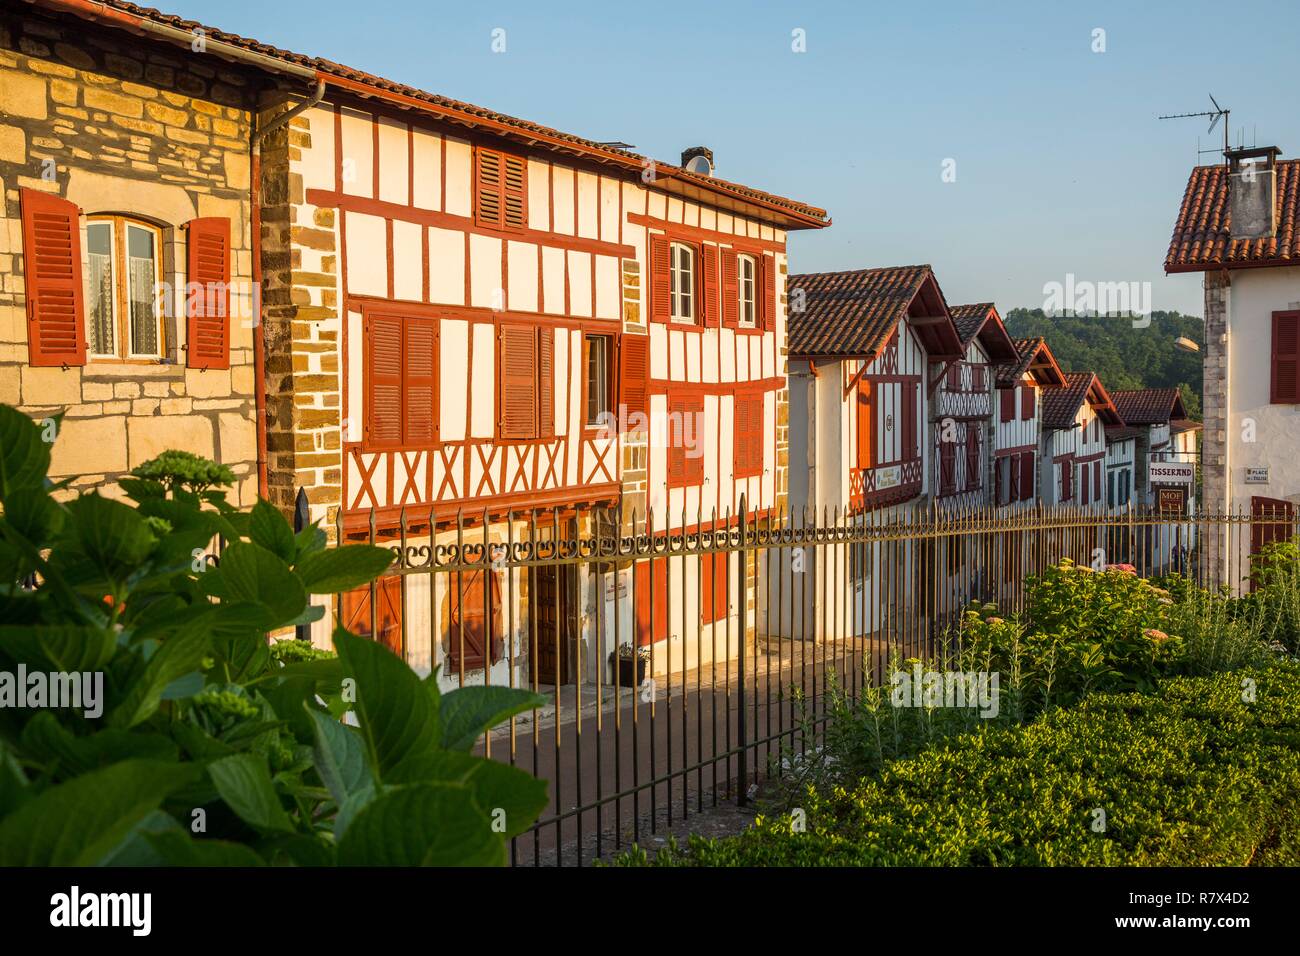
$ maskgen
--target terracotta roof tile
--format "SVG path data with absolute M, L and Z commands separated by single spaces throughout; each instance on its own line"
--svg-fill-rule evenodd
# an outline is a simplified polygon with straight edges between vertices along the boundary
M 1063 429 L 1073 427 L 1075 423 L 1075 417 L 1081 405 L 1091 394 L 1093 403 L 1103 420 L 1103 425 L 1121 426 L 1128 423 L 1122 420 L 1113 402 L 1095 373 L 1087 371 L 1065 373 L 1065 385 L 1047 387 L 1041 390 L 1042 400 L 1041 420 L 1045 428 Z
M 441 107 L 460 115 L 461 121 L 472 124 L 475 119 L 504 125 L 524 136 L 531 133 L 568 143 L 581 150 L 596 151 L 615 160 L 623 160 L 628 168 L 643 170 L 651 162 L 660 175 L 690 183 L 704 190 L 772 205 L 813 221 L 810 225 L 829 225 L 826 211 L 817 207 L 710 176 L 695 174 L 667 163 L 659 163 L 631 151 L 609 147 L 599 142 L 559 131 L 540 124 L 435 94 L 322 58 L 296 53 L 181 17 L 120 0 L 101 0 L 93 6 L 107 8 L 101 13 L 86 14 L 89 19 L 131 29 L 121 14 L 154 22 L 190 33 L 200 28 L 208 40 L 228 44 L 277 60 Z
M 1187 418 L 1178 388 L 1148 388 L 1133 390 L 1116 390 L 1110 394 L 1118 411 L 1126 424 L 1136 426 L 1168 423 L 1172 420 Z
M 847 271 L 790 275 L 787 281 L 788 298 L 792 299 L 802 291 L 803 311 L 791 309 L 788 319 L 789 352 L 802 355 L 874 355 L 888 339 L 897 323 L 906 315 L 911 304 L 933 273 L 928 264 Z
M 1228 267 L 1259 264 L 1300 265 L 1300 159 L 1276 162 L 1277 235 L 1269 238 L 1232 240 L 1231 236 L 1228 194 L 1228 169 L 1222 165 L 1195 167 L 1191 172 L 1172 235 L 1165 263 L 1166 271 L 1199 271 L 1218 266 Z
M 980 332 L 989 314 L 994 307 L 993 303 L 977 303 L 950 306 L 950 311 L 964 347 Z
M 1034 363 L 1041 353 L 1050 363 L 1052 376 L 1058 374 L 1060 370 L 1045 339 L 1040 336 L 1013 340 L 1013 344 L 1018 358 L 1014 364 L 1001 365 L 998 369 L 996 383 L 998 387 L 1007 387 L 1017 384 Z

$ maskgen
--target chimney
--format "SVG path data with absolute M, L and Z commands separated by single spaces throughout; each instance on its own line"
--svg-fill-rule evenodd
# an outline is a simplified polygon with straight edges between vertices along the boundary
M 681 155 L 681 167 L 690 172 L 706 176 L 712 176 L 714 169 L 714 155 L 712 150 L 704 146 L 695 146 L 684 150 Z
M 1254 239 L 1271 238 L 1276 235 L 1276 184 L 1275 161 L 1281 150 L 1276 147 L 1270 146 L 1224 151 L 1229 164 L 1229 209 L 1232 239 Z

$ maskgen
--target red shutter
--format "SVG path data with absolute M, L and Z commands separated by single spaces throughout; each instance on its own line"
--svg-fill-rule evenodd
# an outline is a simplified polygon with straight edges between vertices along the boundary
M 404 404 L 401 417 L 404 426 L 403 445 L 430 445 L 437 439 L 437 353 L 436 349 L 437 331 L 436 320 L 425 318 L 407 318 L 402 321 L 404 335 L 403 348 L 405 378 L 403 384 Z
M 631 420 L 631 416 L 638 413 L 646 418 L 648 425 L 649 405 L 649 382 L 648 349 L 649 337 L 644 335 L 623 335 L 620 341 L 620 374 L 621 402 L 624 414 Z
M 447 638 L 444 645 L 448 655 L 448 670 L 454 673 L 462 670 L 481 669 L 486 665 L 485 649 L 489 652 L 493 663 L 501 659 L 504 650 L 499 573 L 479 571 L 458 571 L 450 575 L 448 583 L 449 625 Z
M 702 427 L 703 398 L 686 396 L 673 399 L 669 402 L 671 438 L 668 450 L 668 487 L 676 487 L 701 484 L 703 478 Z
M 728 593 L 730 584 L 727 573 L 728 557 L 727 551 L 701 555 L 702 623 L 707 625 L 726 619 L 728 610 Z
M 980 432 L 977 423 L 968 423 L 966 433 L 966 465 L 965 486 L 966 490 L 981 488 L 980 452 Z
M 650 320 L 657 322 L 668 322 L 671 315 L 670 274 L 670 244 L 667 237 L 660 235 L 650 236 Z
M 764 400 L 762 395 L 737 395 L 734 399 L 734 477 L 739 478 L 753 477 L 762 474 L 764 437 L 763 424 Z
M 759 324 L 762 329 L 771 330 L 775 328 L 776 320 L 775 265 L 774 259 L 770 261 L 766 255 L 759 254 L 754 257 L 759 274 L 756 278 L 756 284 L 760 290 L 761 300 L 759 307 Z
M 695 397 L 687 402 L 688 411 L 691 417 L 689 426 L 693 444 L 684 462 L 684 480 L 687 485 L 701 485 L 703 480 L 704 451 L 704 426 L 703 419 L 704 403 L 702 397 Z
M 685 427 L 684 418 L 687 413 L 687 403 L 681 398 L 669 399 L 668 407 L 669 415 L 669 446 L 667 450 L 667 487 L 677 487 L 685 484 L 685 451 L 682 431 Z
M 187 366 L 194 368 L 226 369 L 230 367 L 229 346 L 229 288 L 231 272 L 230 253 L 231 220 L 219 216 L 192 220 L 186 224 L 188 252 L 187 325 Z
M 738 324 L 738 300 L 739 290 L 737 253 L 731 249 L 723 249 L 721 253 L 721 292 L 722 296 L 721 325 L 734 329 Z
M 86 349 L 84 295 L 82 281 L 79 207 L 67 200 L 36 190 L 21 188 L 20 193 L 23 239 L 29 362 L 33 366 L 85 365 Z
M 506 439 L 530 439 L 536 436 L 538 407 L 536 387 L 537 351 L 537 330 L 530 326 L 509 325 L 500 327 L 498 364 L 499 372 L 499 402 L 500 416 L 498 424 L 499 437 Z
M 481 226 L 501 227 L 502 222 L 502 210 L 504 202 L 502 178 L 503 170 L 502 154 L 494 150 L 476 146 L 474 150 L 475 166 L 474 170 L 475 222 Z
M 666 639 L 668 635 L 668 605 L 667 601 L 668 567 L 667 557 L 636 562 L 634 573 L 634 600 L 636 611 L 637 645 L 646 646 L 653 642 Z M 652 633 L 651 610 L 652 602 L 654 607 Z
M 396 447 L 401 445 L 403 432 L 402 391 L 403 352 L 402 333 L 402 320 L 396 317 L 375 315 L 368 318 L 365 327 L 366 362 L 365 375 L 366 402 L 365 413 L 365 439 L 368 447 Z
M 701 266 L 700 273 L 702 277 L 700 292 L 700 325 L 705 326 L 718 321 L 719 295 L 718 249 L 715 245 L 701 244 L 699 251 Z
M 1031 386 L 1023 386 L 1021 396 L 1021 418 L 1024 420 L 1032 420 L 1035 414 L 1036 406 L 1036 389 Z
M 538 361 L 537 365 L 538 383 L 538 437 L 551 437 L 554 433 L 554 353 L 555 331 L 548 327 L 538 328 Z
M 1101 497 L 1102 473 L 1101 471 L 1102 467 L 1101 460 L 1094 463 L 1094 500 L 1100 501 Z
M 874 449 L 874 427 L 875 406 L 873 400 L 872 383 L 864 377 L 859 380 L 857 388 L 857 466 L 863 469 L 873 467 Z
M 1007 490 L 1004 483 L 1003 470 L 1007 460 L 1004 458 L 996 458 L 994 465 L 994 504 L 1001 505 L 1007 503 L 1004 494 Z
M 1015 398 L 1016 388 L 1013 386 L 1001 390 L 999 395 L 1000 401 L 1000 413 L 999 417 L 1002 422 L 1008 422 L 1013 420 L 1015 415 Z
M 342 594 L 342 618 L 344 628 L 354 635 L 376 639 L 399 656 L 403 654 L 403 627 L 401 586 L 402 576 L 394 574 L 381 577 L 374 584 L 377 599 L 377 613 L 372 615 L 371 586 L 367 584 Z
M 504 227 L 513 230 L 523 230 L 527 224 L 527 175 L 526 160 L 518 156 L 502 153 L 502 192 L 504 211 Z
M 1300 312 L 1286 312 L 1273 312 L 1272 317 L 1272 341 L 1270 402 L 1274 404 L 1300 404 Z
M 917 442 L 917 397 L 919 389 L 918 384 L 903 382 L 899 393 L 902 400 L 901 416 L 902 420 L 902 448 L 901 460 L 906 461 L 919 457 L 919 450 Z
M 1035 461 L 1035 453 L 1029 452 L 1019 456 L 1020 475 L 1018 500 L 1033 500 L 1035 492 L 1034 485 Z

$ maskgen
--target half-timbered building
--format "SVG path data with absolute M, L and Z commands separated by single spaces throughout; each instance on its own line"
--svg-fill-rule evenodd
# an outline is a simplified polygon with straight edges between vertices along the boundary
M 950 310 L 961 341 L 963 356 L 959 361 L 932 361 L 930 383 L 936 382 L 930 417 L 933 441 L 935 501 L 942 509 L 970 511 L 989 502 L 989 492 L 994 384 L 998 366 L 1015 366 L 1019 356 L 995 306 L 991 302 L 954 306 Z
M 701 646 L 734 655 L 741 635 L 754 627 L 752 601 L 738 597 L 736 562 L 647 561 L 584 575 L 558 563 L 508 574 L 492 569 L 492 556 L 524 543 L 543 550 L 620 529 L 659 534 L 735 523 L 743 500 L 750 521 L 773 510 L 785 492 L 785 243 L 789 230 L 825 226 L 823 210 L 317 60 L 321 90 L 267 147 L 278 159 L 264 164 L 265 192 L 282 203 L 267 212 L 283 266 L 266 278 L 273 403 L 270 430 L 274 490 L 282 504 L 305 487 L 313 512 L 350 537 L 403 538 L 410 555 L 471 543 L 483 564 L 437 580 L 415 574 L 374 599 L 368 589 L 342 599 L 344 622 L 364 631 L 373 619 L 417 667 L 441 667 L 446 681 L 565 683 L 604 674 L 617 643 L 654 647 L 654 670 L 694 665 Z M 710 627 L 731 638 L 711 641 Z
M 998 508 L 1012 511 L 1034 506 L 1039 498 L 1038 476 L 1041 451 L 1043 395 L 1046 389 L 1065 385 L 1065 377 L 1045 340 L 1040 337 L 1015 340 L 1016 362 L 998 368 L 994 418 L 992 503 Z
M 801 521 L 805 512 L 822 520 L 888 521 L 932 495 L 932 444 L 926 428 L 932 401 L 930 371 L 932 362 L 961 362 L 966 352 L 933 271 L 926 265 L 796 275 L 789 279 L 793 306 L 790 317 L 791 485 L 792 521 Z M 874 630 L 883 610 L 878 547 L 858 547 L 849 558 L 849 596 L 827 568 L 805 568 L 816 576 L 815 599 L 790 611 L 790 618 L 775 625 L 782 632 L 800 636 L 837 637 L 825 630 L 843 617 L 816 613 L 820 601 L 834 607 L 848 599 L 851 634 Z M 907 549 L 899 564 L 918 584 L 933 579 L 934 553 L 924 545 Z
M 1041 458 L 1039 477 L 1042 503 L 1049 506 L 1062 505 L 1100 510 L 1105 506 L 1104 479 L 1106 446 L 1105 427 L 1124 424 L 1099 377 L 1094 372 L 1066 372 L 1064 385 L 1046 388 L 1043 392 Z

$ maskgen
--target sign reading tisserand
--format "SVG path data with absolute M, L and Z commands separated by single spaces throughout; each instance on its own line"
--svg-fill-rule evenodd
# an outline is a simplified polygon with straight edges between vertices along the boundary
M 1149 480 L 1152 485 L 1165 484 L 1193 484 L 1195 477 L 1195 465 L 1190 462 L 1176 462 L 1151 460 L 1149 464 Z

